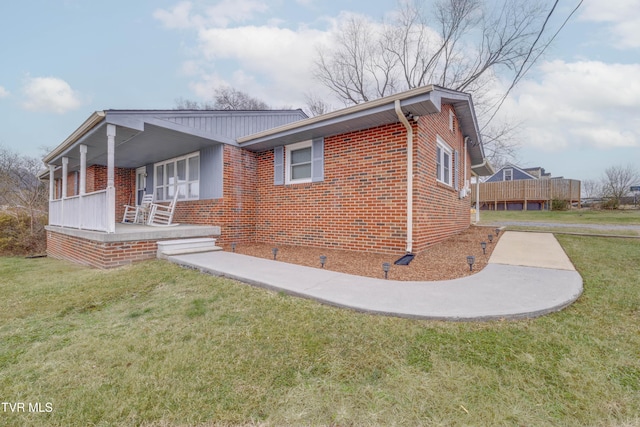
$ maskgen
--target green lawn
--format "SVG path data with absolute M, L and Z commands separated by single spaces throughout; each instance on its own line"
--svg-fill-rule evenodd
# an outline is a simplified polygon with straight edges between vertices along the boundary
M 481 219 L 481 223 L 487 223 L 503 221 L 522 221 L 526 222 L 533 221 L 561 223 L 592 224 L 598 224 L 603 223 L 607 224 L 628 225 L 640 225 L 640 209 L 630 210 L 604 210 L 577 209 L 564 211 L 481 211 L 480 215 Z
M 223 425 L 397 425 L 634 426 L 640 422 L 640 240 L 559 236 L 559 240 L 585 279 L 585 293 L 578 301 L 561 312 L 531 320 L 478 323 L 452 323 L 410 320 L 356 313 L 198 273 L 157 260 L 110 271 L 92 270 L 49 259 L 0 258 L 0 391 L 3 403 L 41 404 L 42 413 L 12 412 L 7 404 L 0 414 L 0 426 Z

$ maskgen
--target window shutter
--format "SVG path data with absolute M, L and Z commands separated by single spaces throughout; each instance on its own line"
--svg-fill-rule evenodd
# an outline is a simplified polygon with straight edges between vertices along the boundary
M 324 139 L 322 138 L 312 139 L 312 182 L 320 182 L 324 180 Z
M 284 146 L 274 147 L 274 185 L 284 185 Z
M 454 186 L 455 190 L 459 190 L 459 152 L 456 150 L 454 154 Z

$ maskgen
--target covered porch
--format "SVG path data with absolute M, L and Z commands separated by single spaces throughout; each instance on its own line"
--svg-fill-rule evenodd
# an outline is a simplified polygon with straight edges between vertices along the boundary
M 175 193 L 179 191 L 178 201 L 198 200 L 202 194 L 208 197 L 216 196 L 215 183 L 200 184 L 200 156 L 203 151 L 212 157 L 221 152 L 221 144 L 231 141 L 197 124 L 193 113 L 177 112 L 107 111 L 95 113 L 55 150 L 44 159 L 49 169 L 40 177 L 49 179 L 50 192 L 49 213 L 49 226 L 110 233 L 116 233 L 116 224 L 121 221 L 125 205 L 137 205 L 145 193 L 153 195 L 156 202 L 171 201 Z M 209 163 L 222 170 L 221 158 Z M 175 161 L 156 166 L 158 162 L 179 158 Z
M 207 154 L 221 152 L 224 137 L 200 128 L 193 119 L 194 113 L 173 112 L 106 111 L 93 113 L 69 138 L 44 159 L 49 168 L 40 177 L 50 181 L 49 222 L 47 228 L 47 252 L 49 256 L 99 268 L 111 268 L 142 260 L 155 258 L 159 242 L 179 239 L 216 238 L 220 236 L 220 226 L 209 224 L 193 224 L 177 221 L 168 226 L 122 223 L 125 205 L 138 205 L 144 194 L 153 194 L 155 204 L 171 202 L 177 194 L 177 204 L 199 199 L 202 194 L 208 197 L 216 196 L 210 185 L 200 185 L 200 157 L 204 154 L 210 166 L 208 171 L 219 166 L 221 172 L 221 160 Z

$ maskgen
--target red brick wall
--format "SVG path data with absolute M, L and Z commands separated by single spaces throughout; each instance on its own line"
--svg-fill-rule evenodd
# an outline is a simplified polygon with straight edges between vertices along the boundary
M 180 223 L 215 225 L 222 227 L 219 242 L 250 242 L 256 239 L 255 231 L 256 189 L 256 173 L 257 167 L 256 154 L 237 147 L 225 145 L 223 157 L 224 161 L 223 178 L 223 198 L 206 200 L 178 202 L 173 221 Z
M 140 241 L 107 243 L 94 241 L 48 231 L 47 234 L 47 255 L 52 258 L 63 259 L 90 266 L 105 269 L 129 264 L 136 261 L 156 258 L 157 246 L 157 241 Z
M 406 180 L 406 131 L 402 124 L 391 124 L 363 131 L 344 134 L 325 139 L 324 181 L 316 183 L 274 186 L 273 150 L 258 154 L 258 185 L 256 235 L 257 241 L 383 252 L 395 252 L 403 249 L 406 236 Z
M 403 252 L 406 246 L 406 130 L 402 124 L 397 123 L 325 138 L 324 182 L 277 186 L 273 184 L 273 150 L 255 153 L 231 146 L 224 146 L 224 168 L 223 199 L 178 202 L 174 219 L 178 223 L 217 225 L 221 227 L 220 242 L 267 242 L 275 244 L 290 244 L 381 252 Z M 414 134 L 414 239 L 413 250 L 417 252 L 469 227 L 470 198 L 459 199 L 456 189 L 436 181 L 436 134 L 454 150 L 464 154 L 463 137 L 457 124 L 453 133 L 449 128 L 449 111 L 452 107 L 444 105 L 441 113 L 421 117 L 418 123 L 413 122 Z M 122 205 L 134 201 L 135 169 L 118 169 L 116 175 L 118 218 L 122 215 Z M 97 190 L 106 187 L 106 168 L 92 165 L 87 174 L 87 191 Z M 458 179 L 461 189 L 464 185 L 464 160 L 460 159 Z M 470 162 L 467 157 L 467 178 L 470 178 Z
M 449 105 L 443 105 L 441 113 L 423 116 L 419 120 L 419 129 L 415 139 L 416 157 L 414 187 L 414 250 L 419 251 L 434 243 L 445 239 L 468 228 L 470 224 L 470 197 L 459 199 L 458 193 L 453 186 L 456 178 L 452 178 L 451 187 L 436 181 L 436 140 L 438 134 L 453 150 L 457 150 L 461 155 L 459 163 L 458 175 L 459 189 L 464 188 L 464 159 L 462 155 L 466 156 L 467 171 L 466 176 L 470 180 L 470 159 L 464 149 L 464 140 L 456 119 L 453 133 L 449 128 L 449 112 L 453 108 Z

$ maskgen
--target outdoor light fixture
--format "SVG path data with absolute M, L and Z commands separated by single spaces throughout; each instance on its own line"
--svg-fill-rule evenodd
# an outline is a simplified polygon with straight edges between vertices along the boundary
M 473 271 L 473 265 L 475 261 L 475 257 L 473 256 L 467 256 L 467 262 L 469 265 L 470 271 Z
M 495 230 L 496 236 L 499 236 L 500 230 L 501 229 L 497 228 Z
M 236 251 L 236 245 L 237 245 L 234 241 L 231 245 L 232 251 L 233 252 L 235 253 Z
M 272 250 L 273 255 L 273 259 L 276 260 L 277 255 L 278 251 L 278 248 L 276 247 L 275 246 Z
M 320 258 L 321 267 L 324 268 L 327 258 L 325 255 L 321 255 Z
M 483 254 L 486 254 L 486 251 L 487 243 L 483 241 L 483 242 L 479 243 L 481 244 L 482 251 L 483 249 Z
M 388 273 L 390 269 L 390 263 L 385 262 L 385 263 L 382 264 L 382 268 L 385 274 L 385 279 L 388 279 Z
M 492 243 L 493 239 L 493 235 L 491 234 L 489 234 L 488 237 L 489 243 Z

